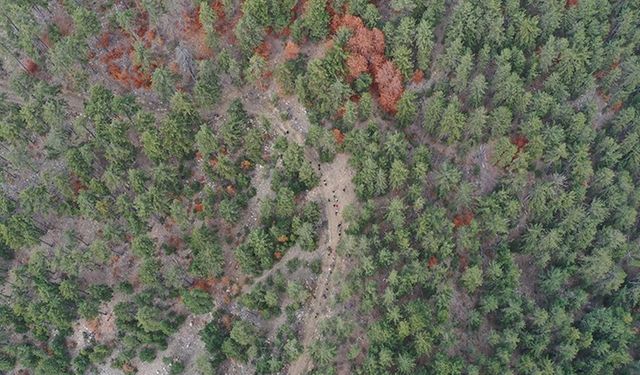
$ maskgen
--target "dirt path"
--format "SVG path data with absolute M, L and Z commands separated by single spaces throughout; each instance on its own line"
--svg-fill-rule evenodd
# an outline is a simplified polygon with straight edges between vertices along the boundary
M 331 164 L 322 164 L 317 171 L 320 177 L 320 185 L 308 193 L 307 200 L 312 201 L 316 200 L 322 203 L 327 224 L 327 232 L 320 236 L 324 240 L 315 252 L 306 252 L 297 247 L 292 248 L 276 265 L 255 279 L 252 285 L 244 287 L 242 292 L 248 292 L 259 282 L 265 279 L 286 265 L 287 260 L 297 257 L 303 260 L 310 260 L 319 254 L 322 258 L 322 272 L 318 277 L 312 298 L 303 315 L 300 334 L 304 352 L 299 359 L 290 365 L 288 374 L 306 374 L 311 364 L 308 350 L 318 333 L 318 322 L 331 314 L 328 301 L 337 288 L 332 281 L 333 272 L 337 267 L 342 269 L 341 260 L 335 252 L 342 235 L 344 208 L 357 200 L 352 182 L 354 173 L 348 163 L 349 155 L 339 153 Z M 286 136 L 288 140 L 304 146 L 306 135 L 309 125 L 306 111 L 296 98 L 284 98 L 275 106 L 264 93 L 249 92 L 238 92 L 236 97 L 242 97 L 248 112 L 261 115 L 269 120 L 275 133 Z M 318 156 L 308 148 L 305 148 L 305 157 L 315 166 L 318 162 Z M 285 110 L 289 115 L 287 120 L 283 120 L 279 115 Z
M 353 172 L 348 164 L 348 154 L 338 154 L 332 163 L 321 166 L 321 185 L 310 193 L 310 196 L 316 196 L 323 200 L 328 225 L 326 242 L 320 245 L 319 250 L 322 254 L 322 272 L 318 279 L 312 299 L 304 314 L 300 335 L 304 350 L 303 354 L 294 362 L 290 365 L 288 374 L 297 375 L 308 373 L 311 361 L 308 351 L 310 346 L 318 336 L 318 322 L 331 315 L 330 296 L 336 291 L 337 285 L 334 285 L 332 277 L 333 273 L 341 259 L 337 256 L 336 249 L 342 236 L 344 208 L 357 200 L 352 182 Z
M 264 280 L 286 265 L 287 260 L 297 257 L 302 260 L 312 260 L 320 255 L 322 259 L 322 272 L 318 277 L 313 295 L 303 315 L 300 334 L 305 352 L 289 369 L 289 374 L 305 374 L 311 362 L 307 352 L 317 333 L 317 324 L 320 318 L 331 314 L 327 304 L 329 292 L 335 289 L 331 287 L 332 273 L 340 259 L 335 250 L 342 235 L 343 209 L 357 199 L 352 183 L 353 172 L 348 164 L 348 154 L 338 154 L 332 163 L 321 165 L 320 169 L 316 170 L 320 177 L 320 185 L 308 193 L 307 200 L 311 201 L 316 200 L 323 204 L 328 229 L 320 236 L 321 240 L 318 250 L 312 252 L 302 251 L 298 246 L 291 248 L 281 260 L 269 270 L 253 280 L 252 284 L 243 287 L 243 293 L 250 292 L 254 285 Z M 295 98 L 286 98 L 274 105 L 267 94 L 249 90 L 239 90 L 234 88 L 224 95 L 227 102 L 240 97 L 247 111 L 257 116 L 264 116 L 271 123 L 273 135 L 283 135 L 290 141 L 303 146 L 309 126 L 306 112 Z M 194 324 L 186 323 L 171 339 L 167 350 L 163 351 L 162 355 L 171 355 L 182 360 L 191 369 L 197 353 L 202 351 L 199 332 L 209 319 L 205 315 Z M 266 327 L 266 322 L 251 312 L 241 307 L 235 301 L 226 306 L 230 312 L 251 322 L 262 328 L 267 328 L 271 331 L 277 330 L 279 324 L 275 322 Z M 139 369 L 146 373 L 155 374 L 165 374 L 169 370 L 159 359 L 149 364 L 145 364 Z M 316 166 L 319 158 L 314 151 L 305 147 L 305 157 Z M 289 112 L 288 120 L 283 120 L 280 116 L 283 111 Z M 229 369 L 230 373 L 243 373 L 246 369 Z M 223 103 L 216 108 L 223 109 L 228 108 L 228 103 Z M 264 184 L 262 191 L 270 178 L 262 178 Z M 263 191 L 261 197 L 267 194 Z
M 249 293 L 253 290 L 255 286 L 264 281 L 270 276 L 274 275 L 278 271 L 282 272 L 286 265 L 289 260 L 296 258 L 302 261 L 311 261 L 317 257 L 317 251 L 304 251 L 297 245 L 293 246 L 295 247 L 290 248 L 282 258 L 271 268 L 263 273 L 259 276 L 253 279 L 251 284 L 244 285 L 242 290 L 242 294 Z

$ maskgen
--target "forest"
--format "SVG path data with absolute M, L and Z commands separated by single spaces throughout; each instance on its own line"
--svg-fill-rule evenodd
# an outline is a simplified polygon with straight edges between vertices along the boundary
M 280 374 L 303 375 L 499 375 L 640 374 L 640 1 L 617 0 L 0 0 L 0 374 L 15 375 L 215 375 Z

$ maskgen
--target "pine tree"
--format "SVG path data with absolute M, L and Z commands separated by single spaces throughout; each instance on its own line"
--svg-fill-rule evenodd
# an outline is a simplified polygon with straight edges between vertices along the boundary
M 323 40 L 327 37 L 329 30 L 329 22 L 330 20 L 329 15 L 326 10 L 327 5 L 326 0 L 310 0 L 307 4 L 305 13 L 303 17 L 305 26 L 309 31 L 311 38 L 318 41 Z
M 393 161 L 389 174 L 389 179 L 390 185 L 392 189 L 396 190 L 400 188 L 405 184 L 409 174 L 409 170 L 408 170 L 403 162 L 397 159 Z
M 398 122 L 401 127 L 405 127 L 409 125 L 415 121 L 417 114 L 417 108 L 416 104 L 417 96 L 414 91 L 405 91 L 398 101 L 397 104 L 397 111 L 395 116 Z
M 429 70 L 431 59 L 431 54 L 434 44 L 434 38 L 431 23 L 424 19 L 418 23 L 416 31 L 416 49 L 417 65 L 419 69 L 425 72 Z
M 204 107 L 213 106 L 219 99 L 221 91 L 221 86 L 213 62 L 209 60 L 201 62 L 196 81 L 193 90 L 195 100 L 198 105 Z
M 153 89 L 163 101 L 167 101 L 171 98 L 175 91 L 175 85 L 176 81 L 173 73 L 164 67 L 160 67 L 155 69 L 152 75 L 152 87 Z

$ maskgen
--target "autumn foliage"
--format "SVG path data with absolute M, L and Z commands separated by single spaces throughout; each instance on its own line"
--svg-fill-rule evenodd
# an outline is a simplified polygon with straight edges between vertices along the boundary
M 392 113 L 396 113 L 396 104 L 402 95 L 404 90 L 401 73 L 392 62 L 386 61 L 378 71 L 374 78 L 377 85 L 379 93 L 379 101 L 382 108 L 388 112 Z
M 618 101 L 612 105 L 612 108 L 613 112 L 617 113 L 618 112 L 623 108 L 623 103 L 622 101 Z
M 39 69 L 39 67 L 33 60 L 26 58 L 23 62 L 24 67 L 27 72 L 28 73 L 32 75 L 36 73 Z
M 184 39 L 190 44 L 191 44 L 194 50 L 196 59 L 205 59 L 213 56 L 213 52 L 206 42 L 206 33 L 200 21 L 200 6 L 198 6 L 191 12 L 187 12 L 183 14 L 183 31 Z
M 511 139 L 511 143 L 517 147 L 519 153 L 520 152 L 521 152 L 529 142 L 527 138 L 522 135 L 517 135 Z
M 473 213 L 469 211 L 466 211 L 465 213 L 459 214 L 454 217 L 453 222 L 454 228 L 457 228 L 470 225 L 474 217 Z
M 246 170 L 250 170 L 252 168 L 252 164 L 251 161 L 247 160 L 243 160 L 241 163 L 241 168 L 246 171 Z
M 348 70 L 349 78 L 357 78 L 361 74 L 368 71 L 368 63 L 366 59 L 362 55 L 358 54 L 350 54 L 347 59 L 347 66 Z
M 258 55 L 262 56 L 265 60 L 268 60 L 270 56 L 271 52 L 271 45 L 265 40 L 256 48 L 254 52 Z
M 413 75 L 412 77 L 412 81 L 417 84 L 423 81 L 424 79 L 424 72 L 421 70 L 416 70 Z
M 101 49 L 106 50 L 105 54 L 101 56 L 100 60 L 106 66 L 108 74 L 116 81 L 125 87 L 134 88 L 143 88 L 147 89 L 151 87 L 151 72 L 157 65 L 152 63 L 150 71 L 144 72 L 141 66 L 131 64 L 133 52 L 133 41 L 138 40 L 142 42 L 145 48 L 150 48 L 153 43 L 161 43 L 161 41 L 154 31 L 148 28 L 148 16 L 146 12 L 140 12 L 134 24 L 139 25 L 132 33 L 124 30 L 111 33 L 107 32 L 103 33 L 98 39 L 97 46 Z
M 298 57 L 300 50 L 299 46 L 295 43 L 291 41 L 288 41 L 285 46 L 284 49 L 284 59 L 287 60 L 292 60 Z
M 570 8 L 578 5 L 579 0 L 566 0 L 565 6 L 566 8 Z
M 341 145 L 344 143 L 345 139 L 345 135 L 339 129 L 335 128 L 333 130 L 333 135 L 336 142 L 336 144 Z
M 353 32 L 347 43 L 348 56 L 347 63 L 349 78 L 352 79 L 365 72 L 371 73 L 374 78 L 374 82 L 378 92 L 380 106 L 389 113 L 395 113 L 396 105 L 404 90 L 403 79 L 401 73 L 391 61 L 387 60 L 384 54 L 385 48 L 384 34 L 378 28 L 368 29 L 360 18 L 352 15 L 347 14 L 343 16 L 335 15 L 332 20 L 331 27 L 335 31 L 342 27 L 349 28 Z

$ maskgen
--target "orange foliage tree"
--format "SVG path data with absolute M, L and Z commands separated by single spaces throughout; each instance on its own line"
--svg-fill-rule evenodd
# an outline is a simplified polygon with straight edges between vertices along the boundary
M 473 213 L 469 211 L 464 212 L 464 213 L 456 215 L 453 220 L 454 228 L 457 228 L 470 225 L 474 217 Z
M 525 136 L 521 135 L 517 135 L 511 139 L 511 143 L 517 147 L 517 152 L 521 152 L 529 142 L 529 141 Z
M 384 54 L 385 48 L 385 41 L 383 32 L 376 28 L 370 29 L 366 28 L 362 20 L 358 17 L 348 14 L 343 16 L 335 15 L 331 25 L 334 31 L 342 27 L 349 28 L 353 32 L 347 43 L 348 56 L 347 63 L 349 78 L 354 78 L 368 70 L 373 76 L 378 92 L 380 105 L 386 112 L 395 113 L 396 105 L 404 90 L 402 75 L 392 62 L 387 60 Z
M 357 53 L 353 53 L 348 56 L 346 64 L 347 63 L 349 78 L 357 78 L 361 74 L 368 71 L 368 63 L 366 59 L 361 55 Z
M 396 113 L 396 104 L 402 95 L 404 90 L 401 73 L 392 62 L 386 61 L 377 71 L 374 78 L 378 88 L 380 106 L 386 111 L 392 113 Z
M 335 128 L 334 128 L 332 132 L 335 140 L 338 145 L 342 145 L 343 144 L 345 140 L 345 136 L 339 129 Z
M 428 267 L 431 268 L 435 268 L 433 267 L 437 266 L 438 262 L 437 258 L 435 256 L 431 256 L 429 259 L 428 263 Z
M 287 60 L 292 60 L 298 57 L 300 50 L 299 46 L 295 43 L 291 41 L 288 41 L 285 46 L 284 51 L 284 59 Z
M 32 75 L 36 73 L 39 69 L 39 66 L 32 60 L 27 58 L 23 61 L 23 65 L 25 69 L 27 72 L 28 73 Z
M 424 79 L 424 74 L 422 70 L 416 70 L 413 75 L 412 77 L 412 81 L 417 84 L 418 83 L 422 82 Z

